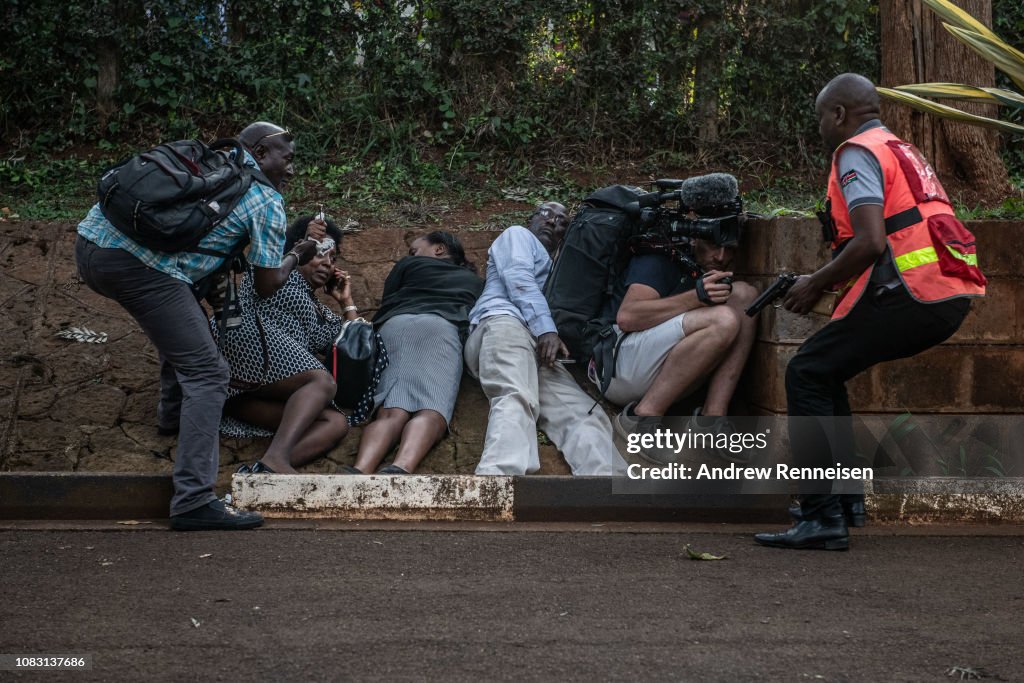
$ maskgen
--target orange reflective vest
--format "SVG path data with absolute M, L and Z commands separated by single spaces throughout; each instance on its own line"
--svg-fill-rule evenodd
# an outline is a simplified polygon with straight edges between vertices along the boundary
M 840 249 L 854 234 L 849 211 L 841 189 L 838 164 L 840 152 L 846 145 L 855 144 L 868 149 L 879 161 L 883 176 L 884 203 L 883 212 L 888 245 L 901 280 L 915 299 L 922 302 L 937 302 L 959 297 L 985 295 L 986 280 L 978 266 L 974 236 L 955 217 L 951 204 L 934 171 L 916 148 L 879 126 L 850 138 L 835 151 L 829 180 L 828 196 L 834 229 L 833 251 Z M 831 319 L 841 319 L 854 307 L 866 288 L 874 265 L 850 282 L 839 286 L 840 297 Z

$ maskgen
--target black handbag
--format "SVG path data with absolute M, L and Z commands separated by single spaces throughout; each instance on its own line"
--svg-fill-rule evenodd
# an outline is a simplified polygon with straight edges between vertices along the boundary
M 388 364 L 387 353 L 380 335 L 375 331 L 372 324 L 361 318 L 343 323 L 340 333 L 334 341 L 330 356 L 330 370 L 337 386 L 335 402 L 338 406 L 354 410 L 348 419 L 351 424 L 361 424 L 369 418 L 374 406 L 374 395 L 382 373 Z

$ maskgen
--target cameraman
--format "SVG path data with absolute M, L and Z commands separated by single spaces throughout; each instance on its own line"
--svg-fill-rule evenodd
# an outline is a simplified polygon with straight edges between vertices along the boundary
M 726 420 L 729 405 L 755 337 L 755 320 L 743 314 L 743 309 L 759 295 L 756 289 L 747 283 L 722 281 L 733 276 L 729 268 L 736 255 L 739 242 L 716 243 L 691 237 L 692 257 L 704 272 L 700 282 L 686 274 L 670 256 L 661 253 L 634 255 L 626 271 L 624 296 L 615 314 L 618 349 L 614 374 L 605 396 L 625 409 L 612 420 L 617 434 L 625 440 L 632 433 L 658 430 L 662 417 L 675 402 L 697 390 L 707 381 L 708 391 L 704 405 L 696 410 L 692 421 L 696 427 L 720 431 L 732 429 Z M 653 451 L 640 453 L 647 459 L 660 463 L 662 456 Z

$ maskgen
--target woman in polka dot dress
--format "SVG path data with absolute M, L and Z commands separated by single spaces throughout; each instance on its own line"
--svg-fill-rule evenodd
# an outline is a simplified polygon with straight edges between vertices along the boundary
M 331 404 L 336 390 L 334 379 L 318 357 L 328 351 L 344 321 L 358 317 L 352 301 L 347 274 L 334 266 L 342 236 L 334 222 L 305 216 L 288 227 L 285 258 L 290 258 L 291 247 L 306 236 L 319 240 L 322 246 L 312 260 L 292 271 L 286 284 L 267 300 L 256 295 L 250 272 L 243 275 L 238 294 L 242 309 L 242 326 L 226 332 L 219 344 L 231 367 L 231 381 L 221 426 L 222 433 L 235 437 L 274 436 L 260 461 L 248 469 L 253 472 L 295 473 L 295 468 L 310 463 L 336 446 L 348 432 L 347 418 Z M 318 299 L 315 292 L 323 288 L 341 308 L 342 318 Z M 218 332 L 215 322 L 210 321 L 216 337 Z

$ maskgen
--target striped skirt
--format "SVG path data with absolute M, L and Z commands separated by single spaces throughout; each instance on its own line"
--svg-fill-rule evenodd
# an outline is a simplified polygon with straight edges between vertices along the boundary
M 410 413 L 428 409 L 438 412 L 450 423 L 457 396 L 463 368 L 463 349 L 456 326 L 443 318 L 432 314 L 403 314 L 390 319 L 378 330 L 388 351 L 390 363 L 383 373 L 375 397 L 376 408 L 398 408 Z

